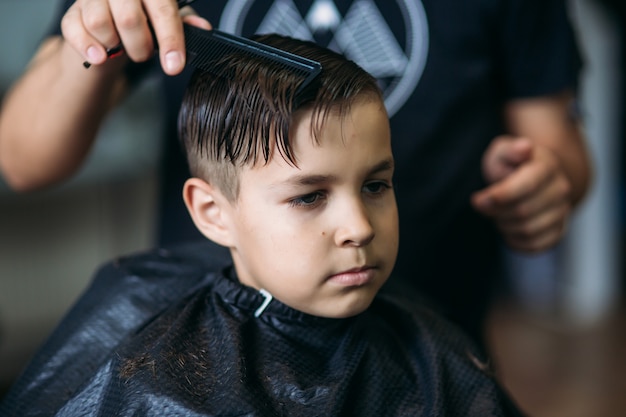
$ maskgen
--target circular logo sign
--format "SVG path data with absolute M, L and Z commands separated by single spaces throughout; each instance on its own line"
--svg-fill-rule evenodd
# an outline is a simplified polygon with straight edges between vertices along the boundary
M 343 54 L 360 65 L 378 79 L 385 98 L 385 104 L 388 112 L 391 117 L 403 105 L 413 92 L 421 77 L 426 61 L 428 49 L 428 24 L 421 0 L 347 0 L 320 0 L 300 1 L 296 4 L 293 0 L 228 0 L 219 24 L 221 30 L 241 35 L 272 32 L 315 42 Z

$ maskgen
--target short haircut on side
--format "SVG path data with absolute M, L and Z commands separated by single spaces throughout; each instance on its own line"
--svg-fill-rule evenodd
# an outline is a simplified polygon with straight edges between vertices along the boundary
M 312 134 L 316 137 L 329 111 L 336 112 L 341 117 L 348 113 L 352 104 L 359 98 L 368 97 L 382 101 L 382 94 L 375 78 L 353 62 L 341 55 L 313 43 L 274 34 L 253 37 L 257 41 L 320 62 L 323 69 L 317 81 L 317 90 L 302 100 L 293 96 L 302 79 L 281 66 L 266 59 L 261 59 L 238 53 L 226 55 L 220 65 L 220 75 L 199 69 L 195 70 L 187 87 L 178 117 L 178 128 L 179 138 L 186 154 L 191 175 L 205 180 L 219 188 L 226 198 L 234 202 L 238 195 L 238 172 L 241 167 L 248 164 L 267 163 L 276 149 L 289 164 L 297 166 L 289 135 L 293 114 L 299 110 L 313 110 Z

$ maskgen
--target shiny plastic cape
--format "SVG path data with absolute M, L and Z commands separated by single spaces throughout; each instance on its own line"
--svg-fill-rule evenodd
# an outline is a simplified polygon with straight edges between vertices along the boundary
M 228 266 L 230 259 L 225 252 L 205 243 L 170 251 L 158 250 L 119 259 L 101 268 L 92 283 L 33 359 L 4 399 L 0 409 L 1 416 L 336 416 L 519 416 L 519 412 L 481 364 L 468 340 L 436 315 L 409 299 L 381 292 L 367 311 L 348 319 L 332 319 L 309 316 L 273 299 L 257 318 L 255 314 L 266 299 L 260 292 L 240 284 Z

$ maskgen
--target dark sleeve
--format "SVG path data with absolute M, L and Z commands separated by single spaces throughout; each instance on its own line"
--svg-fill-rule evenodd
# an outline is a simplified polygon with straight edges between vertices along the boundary
M 566 2 L 562 0 L 502 0 L 500 4 L 495 25 L 500 35 L 496 36 L 496 67 L 500 68 L 499 76 L 503 84 L 503 91 L 505 98 L 521 98 L 554 94 L 567 89 L 576 90 L 582 62 L 575 36 L 569 17 Z
M 125 69 L 125 73 L 131 87 L 132 88 L 138 84 L 151 72 L 159 69 L 158 59 L 154 58 L 142 63 L 136 63 L 130 62 Z M 62 36 L 61 27 L 60 25 L 62 18 L 67 10 L 76 0 L 65 0 L 61 5 L 51 26 L 47 36 L 53 36 L 55 35 Z

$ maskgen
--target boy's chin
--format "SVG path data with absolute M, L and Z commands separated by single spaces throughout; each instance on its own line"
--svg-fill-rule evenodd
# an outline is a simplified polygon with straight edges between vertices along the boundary
M 333 318 L 340 319 L 352 317 L 362 313 L 369 308 L 373 301 L 374 297 L 364 297 L 350 301 L 342 305 L 338 305 L 339 303 L 334 302 L 326 308 L 324 308 L 312 313 L 314 315 L 327 318 Z

